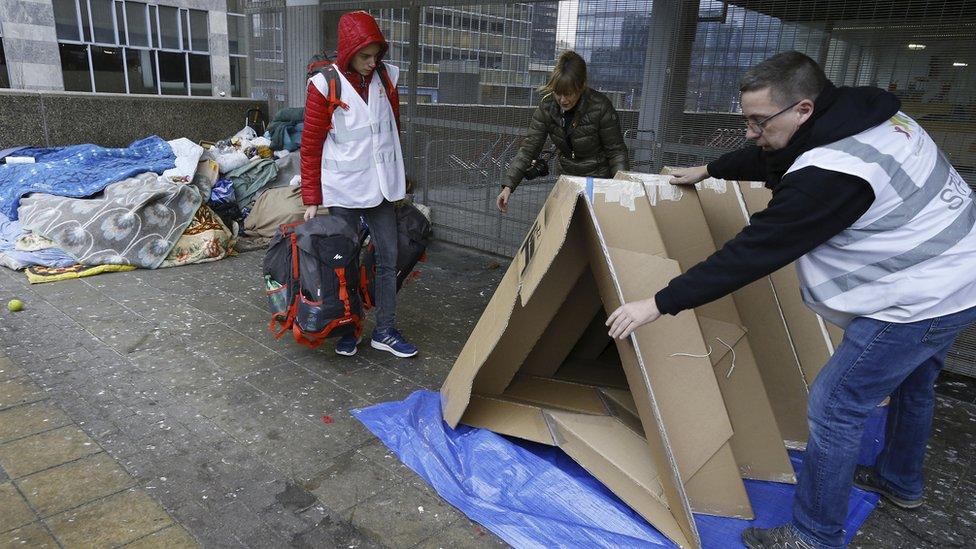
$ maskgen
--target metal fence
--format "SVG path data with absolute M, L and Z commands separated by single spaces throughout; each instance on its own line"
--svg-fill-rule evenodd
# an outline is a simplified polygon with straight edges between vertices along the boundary
M 405 154 L 409 172 L 418 180 L 417 199 L 430 205 L 438 238 L 502 255 L 513 254 L 552 187 L 554 176 L 524 183 L 513 197 L 508 215 L 501 215 L 493 206 L 504 172 L 521 141 L 539 97 L 537 87 L 545 81 L 560 51 L 574 48 L 588 61 L 589 85 L 609 95 L 619 112 L 635 171 L 657 172 L 664 166 L 702 164 L 744 144 L 736 79 L 749 67 L 779 51 L 800 50 L 819 62 L 836 85 L 883 87 L 899 96 L 905 112 L 919 120 L 972 187 L 976 178 L 976 1 L 956 0 L 564 0 L 560 1 L 366 0 L 350 1 L 242 0 L 253 23 L 249 49 L 275 52 L 250 66 L 251 86 L 276 106 L 301 106 L 304 101 L 304 62 L 311 54 L 335 49 L 337 20 L 344 12 L 367 8 L 377 19 L 391 45 L 387 60 L 399 67 Z M 949 362 L 973 363 L 963 355 L 976 346 L 963 343 L 954 349 Z
M 776 52 L 797 49 L 819 61 L 836 85 L 868 85 L 886 88 L 901 97 L 903 109 L 923 124 L 970 185 L 976 183 L 976 68 L 975 3 L 961 0 L 657 0 L 571 0 L 534 2 L 439 0 L 280 1 L 244 0 L 242 9 L 250 18 L 249 50 L 275 54 L 253 57 L 248 72 L 253 94 L 270 100 L 273 108 L 304 104 L 304 63 L 312 53 L 335 49 L 337 19 L 347 11 L 366 8 L 376 17 L 391 46 L 386 60 L 402 69 L 400 85 L 408 170 L 418 181 L 418 199 L 431 205 L 439 238 L 495 253 L 513 253 L 551 188 L 554 177 L 524 183 L 514 196 L 508 215 L 499 214 L 493 204 L 505 170 L 518 147 L 539 98 L 537 87 L 545 81 L 559 52 L 575 48 L 588 62 L 589 84 L 609 96 L 619 111 L 635 170 L 655 172 L 665 165 L 701 164 L 744 144 L 736 80 L 744 70 Z

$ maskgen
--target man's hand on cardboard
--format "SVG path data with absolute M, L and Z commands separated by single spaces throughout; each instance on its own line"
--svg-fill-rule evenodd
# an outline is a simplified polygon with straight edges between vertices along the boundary
M 607 320 L 606 325 L 610 327 L 609 334 L 611 338 L 624 339 L 639 327 L 657 320 L 661 315 L 657 307 L 655 299 L 652 297 L 647 299 L 624 304 L 615 310 Z
M 680 185 L 693 185 L 708 178 L 709 174 L 706 165 L 683 168 L 673 168 L 671 171 L 672 179 L 670 183 Z

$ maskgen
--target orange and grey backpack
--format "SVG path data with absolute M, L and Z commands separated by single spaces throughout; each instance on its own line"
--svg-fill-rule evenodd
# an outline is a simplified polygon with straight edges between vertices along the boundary
M 327 102 L 332 106 L 348 110 L 348 105 L 341 100 L 341 87 L 338 81 L 338 70 L 335 64 L 335 57 L 323 53 L 313 55 L 310 59 L 307 66 L 307 79 L 311 79 L 315 74 L 322 74 L 327 82 L 328 88 Z M 385 66 L 381 61 L 375 69 L 380 78 L 394 112 L 395 118 L 399 127 L 399 97 L 397 88 L 392 83 Z
M 327 338 L 352 334 L 358 338 L 362 331 L 363 305 L 359 290 L 359 256 L 360 236 L 355 227 L 337 216 L 322 216 L 303 222 L 282 225 L 275 234 L 264 258 L 264 276 L 267 296 L 272 315 L 269 327 L 277 340 L 290 330 L 296 341 L 311 348 L 316 348 Z

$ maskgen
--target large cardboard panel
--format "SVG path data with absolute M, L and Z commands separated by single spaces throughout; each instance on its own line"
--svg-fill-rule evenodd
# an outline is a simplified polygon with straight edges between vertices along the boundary
M 659 473 L 665 500 L 678 526 L 691 546 L 700 547 L 700 539 L 694 521 L 690 504 L 678 468 L 676 456 L 664 427 L 662 412 L 638 349 L 621 342 L 617 342 L 624 371 L 644 430 L 655 468 Z M 605 310 L 612 311 L 621 304 L 623 298 L 619 284 L 614 281 L 614 271 L 610 263 L 609 253 L 595 220 L 591 220 L 587 254 L 591 260 L 590 265 L 593 270 Z M 677 270 L 677 265 L 661 258 L 662 266 L 670 270 Z
M 723 508 L 729 516 L 739 516 L 742 510 L 750 505 L 732 453 L 719 452 L 733 434 L 711 364 L 707 359 L 707 351 L 694 313 L 687 312 L 639 328 L 632 337 L 635 352 L 641 359 L 651 385 L 655 390 L 656 399 L 665 430 L 682 480 L 687 483 L 703 470 L 728 475 L 722 481 L 723 491 L 705 490 L 693 492 L 685 485 L 692 509 L 705 509 L 719 514 Z M 663 274 L 669 280 L 679 272 L 675 261 L 659 257 L 611 248 L 609 252 L 625 301 L 633 301 Z M 622 360 L 628 350 L 628 341 L 617 343 Z M 635 384 L 624 362 L 632 392 Z M 639 411 L 641 398 L 635 393 Z M 647 424 L 641 412 L 642 423 Z
M 832 354 L 834 346 L 831 340 L 831 335 L 824 320 L 813 312 L 802 302 L 799 281 L 795 271 L 795 266 L 791 264 L 770 275 L 776 294 L 781 309 L 807 385 L 811 385 L 816 376 Z M 764 209 L 771 198 L 771 192 L 760 183 L 750 182 L 740 182 L 737 186 L 743 199 L 747 211 L 750 216 Z M 837 339 L 839 330 L 834 330 Z
M 463 422 L 539 442 L 560 444 L 603 481 L 676 542 L 687 547 L 701 545 L 691 512 L 692 508 L 731 516 L 750 516 L 749 504 L 729 441 L 733 432 L 696 315 L 690 311 L 638 329 L 629 340 L 613 342 L 617 357 L 609 357 L 595 327 L 592 303 L 573 294 L 585 290 L 590 270 L 605 314 L 623 302 L 639 299 L 680 272 L 678 263 L 666 257 L 668 253 L 641 185 L 623 181 L 570 181 L 562 177 L 552 193 L 442 389 L 445 421 L 454 425 L 463 418 Z M 608 362 L 602 374 L 622 371 L 636 411 L 623 414 L 631 423 L 609 417 L 606 395 L 596 389 L 556 380 L 515 374 L 530 361 L 547 374 L 561 357 L 565 358 L 557 376 L 574 362 L 569 354 L 588 330 L 594 332 L 586 347 L 598 355 L 589 364 Z M 567 409 L 598 422 L 613 421 L 614 428 L 598 430 L 612 439 L 591 445 L 592 435 L 581 435 L 565 424 L 566 436 L 553 437 L 555 421 L 545 422 L 546 414 L 563 414 Z M 634 472 L 650 464 L 658 478 L 659 490 Z M 634 462 L 623 461 L 615 452 L 635 442 L 641 451 L 625 451 Z M 534 355 L 540 342 L 558 347 L 545 355 Z M 562 315 L 577 310 L 579 318 L 567 323 Z M 561 332 L 573 334 L 563 342 L 553 336 Z
M 703 334 L 713 345 L 711 358 L 718 383 L 723 394 L 734 432 L 730 444 L 742 478 L 779 482 L 796 483 L 796 477 L 780 432 L 777 427 L 769 400 L 756 393 L 763 385 L 748 339 L 741 327 L 721 321 L 699 316 Z
M 738 354 L 736 379 L 718 374 L 719 384 L 734 431 L 731 445 L 744 477 L 764 480 L 793 481 L 793 472 L 774 413 L 762 382 L 749 340 L 742 338 L 742 320 L 731 296 L 725 296 L 694 310 L 700 321 L 713 364 L 717 363 L 730 351 Z M 704 260 L 716 251 L 698 195 L 693 187 L 678 188 L 670 184 L 670 176 L 628 173 L 618 174 L 618 178 L 629 178 L 642 183 L 668 256 L 678 261 L 683 272 Z
M 748 331 L 750 345 L 755 355 L 760 375 L 782 437 L 785 441 L 805 441 L 808 434 L 806 414 L 807 386 L 770 278 L 765 277 L 733 293 L 732 297 L 742 322 Z M 739 233 L 748 222 L 748 215 L 734 185 L 721 180 L 708 179 L 695 189 L 683 187 L 687 193 L 697 194 L 715 245 L 719 247 Z
M 575 251 L 583 247 L 583 235 L 577 224 L 569 227 L 559 244 L 566 244 L 565 248 L 556 246 L 554 239 L 543 233 L 543 241 L 547 249 L 556 249 L 551 262 L 551 269 L 538 278 L 542 282 L 535 285 L 536 291 L 526 303 L 525 296 L 514 306 L 511 318 L 501 339 L 501 343 L 491 350 L 474 380 L 473 389 L 476 394 L 500 394 L 510 382 L 549 325 L 586 268 L 586 259 Z M 536 258 L 541 261 L 548 259 L 548 252 L 539 254 Z M 566 342 L 566 351 L 572 347 L 572 342 Z M 536 265 L 533 260 L 529 265 Z

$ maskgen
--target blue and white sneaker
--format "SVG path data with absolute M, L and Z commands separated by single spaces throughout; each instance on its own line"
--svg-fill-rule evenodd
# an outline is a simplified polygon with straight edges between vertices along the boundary
M 374 330 L 371 340 L 371 345 L 374 349 L 386 351 L 400 358 L 407 358 L 412 357 L 418 354 L 418 350 L 416 346 L 408 341 L 394 328 L 390 328 L 383 330 Z
M 335 352 L 340 355 L 347 356 L 352 356 L 356 354 L 358 350 L 357 346 L 360 342 L 359 338 L 352 334 L 350 334 L 342 337 L 337 343 L 335 347 Z

